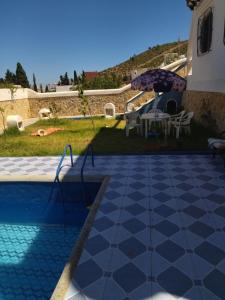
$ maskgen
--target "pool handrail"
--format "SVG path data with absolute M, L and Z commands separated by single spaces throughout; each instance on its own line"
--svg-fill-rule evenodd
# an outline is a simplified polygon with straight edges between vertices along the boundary
M 69 144 L 67 144 L 64 149 L 64 151 L 62 155 L 56 171 L 56 174 L 54 182 L 55 181 L 59 181 L 59 176 L 61 169 L 66 165 L 62 165 L 63 162 L 65 157 L 66 157 L 67 153 L 67 149 L 69 149 L 70 158 L 71 162 L 71 167 L 75 166 L 74 165 L 73 158 L 72 146 Z
M 93 167 L 95 166 L 94 162 L 93 145 L 91 144 L 90 143 L 87 147 L 86 152 L 85 152 L 83 161 L 80 172 L 80 178 L 82 186 L 83 192 L 84 202 L 86 202 L 86 195 L 84 177 L 84 170 L 89 153 L 91 154 L 92 166 Z M 67 154 L 67 150 L 69 149 L 70 156 L 71 162 L 71 167 L 75 166 L 74 165 L 73 159 L 72 146 L 69 144 L 67 144 L 64 149 L 64 151 L 62 155 L 56 171 L 56 175 L 54 181 L 54 183 L 60 183 L 59 176 L 60 173 L 63 167 L 67 165 L 63 165 L 63 163 L 64 159 Z
M 94 161 L 93 146 L 92 143 L 91 145 L 90 143 L 87 147 L 86 152 L 85 152 L 83 161 L 80 174 L 81 184 L 82 182 L 83 194 L 84 200 L 86 203 L 86 194 L 84 182 L 84 170 L 86 163 L 89 152 L 91 155 L 92 163 L 92 167 L 96 166 L 94 165 Z
M 81 181 L 83 184 L 84 180 L 84 175 L 83 177 L 84 170 L 84 166 L 85 168 L 87 158 L 89 153 L 91 153 L 92 165 L 93 168 L 94 166 L 94 161 L 93 146 L 92 144 L 89 144 L 84 155 L 84 159 L 82 165 L 80 175 Z

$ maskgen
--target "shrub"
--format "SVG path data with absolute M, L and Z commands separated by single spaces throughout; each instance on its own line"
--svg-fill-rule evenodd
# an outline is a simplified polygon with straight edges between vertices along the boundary
M 20 136 L 21 134 L 21 133 L 17 127 L 11 127 L 4 130 L 4 135 L 7 136 Z

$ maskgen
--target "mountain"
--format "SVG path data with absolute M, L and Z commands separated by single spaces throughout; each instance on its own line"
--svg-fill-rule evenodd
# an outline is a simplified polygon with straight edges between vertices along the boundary
M 157 45 L 139 54 L 135 55 L 134 55 L 127 60 L 115 66 L 102 71 L 100 74 L 105 75 L 109 75 L 114 73 L 123 77 L 129 76 L 131 71 L 137 69 L 142 68 L 146 68 L 150 69 L 158 67 L 164 62 L 164 54 L 171 53 L 176 53 L 179 55 L 186 55 L 187 51 L 187 49 L 188 41 L 181 41 L 179 42 L 175 42 L 159 45 Z

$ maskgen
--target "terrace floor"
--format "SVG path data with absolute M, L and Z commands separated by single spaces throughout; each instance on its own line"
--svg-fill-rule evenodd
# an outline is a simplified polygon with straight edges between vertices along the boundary
M 207 155 L 152 155 L 150 156 L 98 156 L 95 160 L 96 165 L 94 169 L 87 165 L 86 174 L 107 175 L 111 176 L 106 192 L 104 196 L 72 281 L 66 295 L 66 299 L 74 300 L 101 299 L 105 300 L 177 299 L 211 299 L 225 299 L 225 171 L 222 160 L 218 157 L 214 159 Z M 28 175 L 47 174 L 54 174 L 59 157 L 28 157 L 26 158 L 0 158 L 0 174 L 9 176 L 24 174 Z M 74 174 L 78 173 L 81 160 L 77 159 L 74 169 L 64 168 L 64 172 Z

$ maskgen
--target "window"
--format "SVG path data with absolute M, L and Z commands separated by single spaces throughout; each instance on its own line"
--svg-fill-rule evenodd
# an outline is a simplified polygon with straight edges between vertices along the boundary
M 198 55 L 201 55 L 206 53 L 210 51 L 211 49 L 212 39 L 213 19 L 213 15 L 212 8 L 210 8 L 199 18 L 198 25 L 198 42 L 197 40 L 198 48 Z

